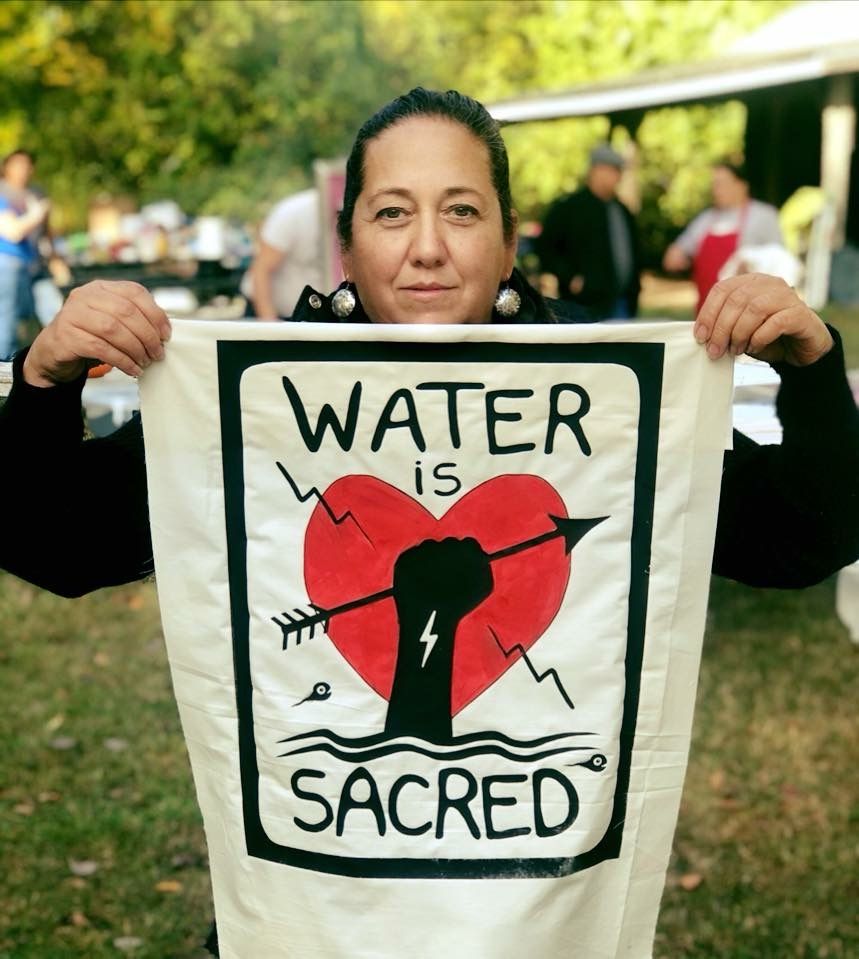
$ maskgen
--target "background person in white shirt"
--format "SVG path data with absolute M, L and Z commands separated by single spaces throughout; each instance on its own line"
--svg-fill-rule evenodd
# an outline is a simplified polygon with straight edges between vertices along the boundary
M 262 320 L 286 319 L 291 316 L 301 293 L 307 283 L 317 289 L 323 286 L 321 255 L 319 195 L 316 189 L 308 189 L 280 201 L 271 211 L 261 227 L 257 252 L 241 284 L 241 291 L 248 299 L 253 308 L 253 315 Z

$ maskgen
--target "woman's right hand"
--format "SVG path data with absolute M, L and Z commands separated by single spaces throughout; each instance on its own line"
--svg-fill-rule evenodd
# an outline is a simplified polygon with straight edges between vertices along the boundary
M 55 318 L 37 337 L 30 348 L 23 367 L 24 379 L 33 386 L 46 387 L 74 380 L 95 361 L 109 364 L 136 378 L 152 362 L 164 357 L 163 343 L 170 338 L 170 324 L 167 316 L 144 287 L 134 282 L 96 280 L 73 290 Z

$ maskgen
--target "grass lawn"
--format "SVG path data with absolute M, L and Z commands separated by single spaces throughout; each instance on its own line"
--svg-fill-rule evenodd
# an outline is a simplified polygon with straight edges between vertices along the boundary
M 211 912 L 204 841 L 163 650 L 154 587 L 150 584 L 114 589 L 74 602 L 60 600 L 0 573 L 0 657 L 5 693 L 0 780 L 0 831 L 4 868 L 0 874 L 0 959 L 99 959 L 127 954 L 139 959 L 202 959 L 200 946 Z M 768 959 L 859 956 L 859 927 L 856 920 L 859 738 L 855 735 L 855 702 L 859 655 L 833 614 L 833 583 L 802 592 L 753 591 L 727 582 L 714 581 L 691 763 L 657 937 L 656 958 Z
M 859 653 L 834 615 L 834 582 L 799 592 L 753 590 L 713 578 L 691 757 L 669 879 L 661 914 L 655 955 L 660 959 L 722 957 L 726 959 L 816 959 L 859 956 L 857 856 L 859 816 L 859 739 L 856 735 L 855 703 Z
M 144 584 L 107 591 L 76 601 L 63 601 L 0 573 L 0 657 L 5 701 L 0 774 L 0 835 L 4 866 L 0 883 L 0 958 L 5 959 L 97 959 L 128 954 L 144 959 L 197 959 L 212 912 L 204 840 L 166 663 L 154 586 Z
M 859 369 L 859 307 L 854 306 L 850 307 L 831 304 L 820 312 L 824 319 L 838 329 L 844 344 L 847 369 Z

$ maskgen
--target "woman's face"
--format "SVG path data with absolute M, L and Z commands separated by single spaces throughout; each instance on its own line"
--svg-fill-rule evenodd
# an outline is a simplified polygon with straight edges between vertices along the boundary
M 3 173 L 4 179 L 13 186 L 20 188 L 25 188 L 28 184 L 32 176 L 34 168 L 33 162 L 27 154 L 13 154 L 6 162 Z
M 747 184 L 726 167 L 717 166 L 713 168 L 711 181 L 714 206 L 723 209 L 741 206 L 748 198 L 748 188 Z
M 354 207 L 351 248 L 343 257 L 346 276 L 355 284 L 367 316 L 376 323 L 424 324 L 488 323 L 500 283 L 511 275 L 515 254 L 515 238 L 505 242 L 500 206 L 491 178 L 488 152 L 483 143 L 459 123 L 438 117 L 415 117 L 394 124 L 365 146 L 363 187 Z

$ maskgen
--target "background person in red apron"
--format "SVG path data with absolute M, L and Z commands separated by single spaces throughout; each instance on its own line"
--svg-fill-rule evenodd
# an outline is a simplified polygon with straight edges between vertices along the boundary
M 712 168 L 712 187 L 713 206 L 698 215 L 666 250 L 663 260 L 663 268 L 670 273 L 691 269 L 698 292 L 698 312 L 711 288 L 717 282 L 720 270 L 740 246 L 757 246 L 767 244 L 783 244 L 776 207 L 750 198 L 748 182 L 742 167 L 726 162 L 720 162 Z

